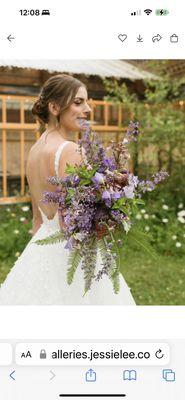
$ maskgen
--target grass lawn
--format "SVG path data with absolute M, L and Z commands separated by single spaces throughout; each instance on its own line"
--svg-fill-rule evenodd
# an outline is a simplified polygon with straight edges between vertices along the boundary
M 122 272 L 131 290 L 137 305 L 185 305 L 185 258 L 179 258 L 164 256 L 159 256 L 157 260 L 154 260 L 142 253 L 128 251 L 125 255 L 125 261 L 122 262 Z

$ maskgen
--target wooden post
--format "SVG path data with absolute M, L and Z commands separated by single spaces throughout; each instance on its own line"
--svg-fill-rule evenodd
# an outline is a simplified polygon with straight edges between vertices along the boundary
M 21 184 L 21 196 L 24 196 L 25 194 L 25 168 L 24 164 L 25 160 L 25 143 L 24 130 L 21 130 L 20 133 L 20 166 Z M 20 102 L 20 121 L 21 125 L 24 124 L 24 102 L 22 99 Z
M 3 180 L 3 196 L 6 197 L 7 195 L 7 136 L 6 131 L 4 128 L 2 131 L 2 162 Z M 6 124 L 6 101 L 4 97 L 2 100 L 2 123 Z
M 91 107 L 90 116 L 90 121 L 93 125 L 94 121 L 94 103 L 92 99 L 90 99 L 89 102 L 89 106 Z

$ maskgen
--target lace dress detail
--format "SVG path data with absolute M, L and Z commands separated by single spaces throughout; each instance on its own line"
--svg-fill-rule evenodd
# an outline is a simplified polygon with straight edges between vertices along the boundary
M 80 267 L 77 270 L 72 284 L 68 285 L 67 280 L 68 258 L 69 250 L 65 249 L 66 242 L 49 245 L 37 245 L 35 241 L 46 237 L 54 233 L 60 229 L 58 213 L 56 213 L 53 219 L 48 219 L 44 212 L 39 208 L 42 218 L 42 223 L 39 229 L 29 242 L 24 250 L 15 263 L 4 282 L 0 288 L 0 305 L 135 305 L 134 300 L 126 283 L 122 276 L 120 276 L 120 293 L 114 294 L 110 280 L 105 276 L 98 282 L 94 282 L 90 291 L 84 297 L 84 283 L 83 272 Z M 55 171 L 57 177 L 58 175 L 60 158 L 63 149 L 69 142 L 65 141 L 58 149 L 55 155 Z M 101 257 L 99 251 L 98 254 L 96 272 L 102 268 Z

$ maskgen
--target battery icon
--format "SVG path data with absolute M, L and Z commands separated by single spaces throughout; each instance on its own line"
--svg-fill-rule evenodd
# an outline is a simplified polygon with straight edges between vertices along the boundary
M 157 16 L 165 16 L 169 14 L 169 11 L 166 9 L 157 9 L 155 13 Z

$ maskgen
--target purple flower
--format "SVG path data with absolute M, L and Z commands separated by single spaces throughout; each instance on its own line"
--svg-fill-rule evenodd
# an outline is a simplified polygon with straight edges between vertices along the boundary
M 137 141 L 137 140 L 139 133 L 139 122 L 136 122 L 130 121 L 126 135 L 129 142 L 133 141 Z
M 128 180 L 129 184 L 135 186 L 133 187 L 137 187 L 137 186 L 139 182 L 139 181 L 138 177 L 132 174 L 129 174 L 129 179 Z
M 120 191 L 114 191 L 111 195 L 112 199 L 115 200 L 116 200 L 122 197 L 122 192 Z
M 93 182 L 99 184 L 104 184 L 105 182 L 104 178 L 106 177 L 102 174 L 103 173 L 96 172 L 93 178 L 92 179 Z
M 61 195 L 62 194 L 58 191 L 52 192 L 47 192 L 47 191 L 43 193 L 43 197 L 42 202 L 47 204 L 48 203 L 52 202 L 55 203 L 59 203 Z
M 78 175 L 74 175 L 73 177 L 72 184 L 75 186 L 77 186 L 80 181 L 80 179 Z
M 107 207 L 111 207 L 111 195 L 110 191 L 106 190 L 104 190 L 102 194 L 102 199 L 104 200 Z
M 153 178 L 154 184 L 156 185 L 160 182 L 167 178 L 169 175 L 166 171 L 161 170 L 161 171 L 158 172 L 152 176 Z
M 100 172 L 102 172 L 107 169 L 110 169 L 108 170 L 112 171 L 116 169 L 116 166 L 115 161 L 113 157 L 107 158 L 108 157 L 103 157 L 103 159 L 101 165 L 99 169 Z
M 123 190 L 126 197 L 132 199 L 134 198 L 134 185 L 130 185 L 125 187 L 124 188 Z
M 149 180 L 143 180 L 139 182 L 138 187 L 143 193 L 147 192 L 148 191 L 153 191 L 155 188 L 155 186 L 153 182 Z
M 116 222 L 120 223 L 127 218 L 126 214 L 125 214 L 118 210 L 111 210 L 111 214 L 113 218 L 114 218 Z
M 69 250 L 73 250 L 75 242 L 76 242 L 74 238 L 71 236 L 67 242 L 64 248 Z

